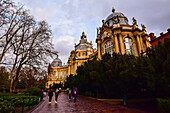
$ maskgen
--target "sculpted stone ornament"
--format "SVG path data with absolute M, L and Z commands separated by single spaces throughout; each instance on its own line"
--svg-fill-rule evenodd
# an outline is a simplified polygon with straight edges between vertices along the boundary
M 133 24 L 133 25 L 137 25 L 137 21 L 134 17 L 132 18 Z
M 142 29 L 142 31 L 146 31 L 146 27 L 142 24 L 141 23 Z
M 115 12 L 115 8 L 113 6 L 112 10 L 113 14 Z
M 81 39 L 86 39 L 85 33 L 83 31 L 82 34 Z
M 104 23 L 104 20 L 102 20 L 103 25 L 101 26 L 104 28 L 108 26 Z

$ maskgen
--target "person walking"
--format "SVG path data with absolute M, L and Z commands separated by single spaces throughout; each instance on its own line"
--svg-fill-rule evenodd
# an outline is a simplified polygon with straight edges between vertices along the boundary
M 48 94 L 49 98 L 49 104 L 50 104 L 52 99 L 53 93 L 52 89 L 50 89 Z
M 57 103 L 59 91 L 58 88 L 57 88 L 55 92 L 55 103 Z
M 77 94 L 78 96 L 78 90 L 76 86 L 73 92 L 74 92 L 74 104 L 76 104 Z
M 68 92 L 69 96 L 69 100 L 71 100 L 72 89 L 70 88 Z

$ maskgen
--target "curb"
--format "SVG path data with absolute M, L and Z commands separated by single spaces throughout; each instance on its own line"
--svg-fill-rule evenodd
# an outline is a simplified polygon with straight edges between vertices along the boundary
M 44 103 L 47 97 L 44 97 L 42 101 L 41 101 L 36 105 L 35 105 L 29 110 L 24 113 L 31 113 L 32 112 L 42 104 Z

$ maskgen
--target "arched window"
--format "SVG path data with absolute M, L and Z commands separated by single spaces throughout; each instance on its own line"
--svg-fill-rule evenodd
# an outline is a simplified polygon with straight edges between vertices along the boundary
M 60 73 L 60 79 L 62 79 L 62 70 Z
M 104 46 L 104 53 L 108 53 L 112 55 L 114 51 L 113 49 L 113 45 L 112 40 L 111 42 L 110 40 L 106 42 Z
M 66 71 L 64 71 L 64 78 L 66 78 Z
M 124 42 L 126 54 L 134 54 L 135 56 L 135 53 L 132 39 L 128 37 L 124 39 Z
M 53 79 L 56 78 L 56 71 L 54 71 L 53 74 Z

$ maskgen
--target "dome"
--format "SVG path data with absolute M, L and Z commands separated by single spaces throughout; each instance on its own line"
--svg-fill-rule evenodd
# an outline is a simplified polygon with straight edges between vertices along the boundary
M 51 66 L 55 66 L 53 67 L 58 66 L 62 66 L 62 62 L 58 57 L 57 55 L 57 58 L 53 60 L 53 63 L 52 61 Z
M 113 24 L 121 23 L 119 24 L 123 25 L 128 25 L 128 20 L 126 16 L 124 16 L 124 14 L 119 12 L 115 12 L 115 9 L 112 9 L 112 11 L 113 13 L 108 16 L 105 20 L 105 24 L 109 26 L 113 26 Z
M 75 49 L 83 50 L 87 50 L 88 48 L 92 48 L 92 42 L 89 43 L 87 40 L 85 33 L 83 31 L 81 38 L 80 43 L 76 45 L 75 43 Z

